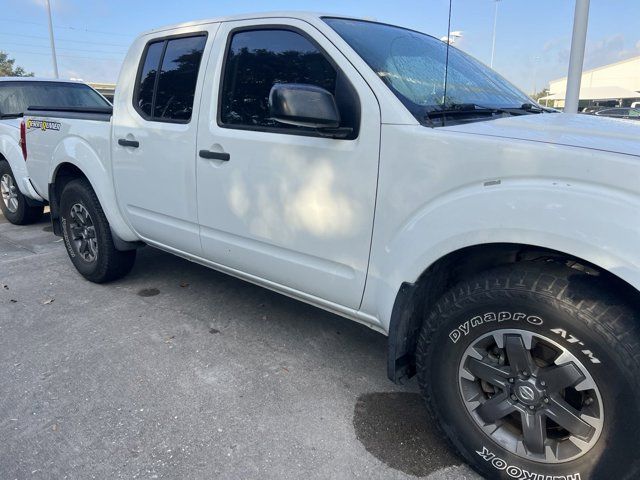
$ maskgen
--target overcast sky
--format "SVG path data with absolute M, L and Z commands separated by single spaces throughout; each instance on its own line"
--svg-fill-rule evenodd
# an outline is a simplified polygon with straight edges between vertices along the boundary
M 440 37 L 446 35 L 449 0 L 373 0 L 361 1 L 339 0 L 166 0 L 51 0 L 61 76 L 99 82 L 115 82 L 128 45 L 139 32 L 162 25 L 183 21 L 248 12 L 276 10 L 308 10 L 365 17 L 409 27 Z M 495 62 L 493 67 L 528 93 L 539 90 L 551 80 L 566 75 L 574 7 L 574 0 L 501 0 L 499 4 Z M 640 55 L 640 0 L 592 0 L 585 69 Z M 0 0 L 0 49 L 8 52 L 18 64 L 40 76 L 52 76 L 45 4 L 45 0 Z M 455 45 L 488 64 L 490 60 L 495 0 L 453 0 L 452 31 L 461 30 L 464 37 Z

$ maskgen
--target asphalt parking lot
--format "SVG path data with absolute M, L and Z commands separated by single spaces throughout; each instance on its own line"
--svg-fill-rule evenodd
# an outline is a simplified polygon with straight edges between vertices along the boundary
M 127 278 L 107 285 L 94 285 L 81 278 L 72 267 L 60 239 L 53 236 L 47 220 L 28 227 L 13 226 L 0 218 L 0 479 L 52 478 L 317 479 L 400 479 L 422 477 L 433 479 L 479 478 L 464 465 L 425 417 L 415 381 L 399 388 L 388 381 L 385 372 L 385 338 L 366 327 L 148 247 L 141 250 L 135 268 Z

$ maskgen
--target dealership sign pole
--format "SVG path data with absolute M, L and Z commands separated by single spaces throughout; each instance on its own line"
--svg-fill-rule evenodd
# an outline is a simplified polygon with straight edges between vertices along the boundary
M 586 41 L 590 0 L 576 0 L 575 9 L 573 31 L 566 91 L 564 112 L 569 113 L 577 113 L 578 109 L 581 81 Z

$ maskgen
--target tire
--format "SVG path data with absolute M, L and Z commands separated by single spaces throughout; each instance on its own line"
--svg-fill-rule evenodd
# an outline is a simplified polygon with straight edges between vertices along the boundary
M 486 478 L 547 480 L 614 479 L 640 478 L 640 461 L 635 449 L 640 429 L 640 335 L 638 309 L 604 276 L 593 275 L 564 265 L 532 262 L 489 271 L 454 287 L 437 302 L 423 324 L 416 350 L 418 381 L 430 413 L 462 455 Z
M 44 204 L 34 205 L 30 205 L 26 197 L 20 192 L 17 183 L 10 166 L 6 160 L 0 160 L 0 185 L 2 196 L 0 200 L 0 207 L 2 213 L 9 222 L 16 225 L 27 225 L 38 221 L 43 216 Z
M 130 272 L 134 264 L 136 256 L 136 250 L 120 251 L 115 248 L 110 228 L 108 222 L 96 195 L 89 182 L 85 179 L 74 179 L 65 185 L 61 195 L 60 204 L 60 218 L 64 241 L 67 251 L 72 262 L 80 274 L 90 281 L 96 283 L 102 283 L 111 281 L 121 278 Z

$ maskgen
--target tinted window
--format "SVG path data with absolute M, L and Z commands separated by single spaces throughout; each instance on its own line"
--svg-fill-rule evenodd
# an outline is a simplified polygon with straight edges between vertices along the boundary
M 156 95 L 153 118 L 163 119 L 190 120 L 192 112 L 196 85 L 200 63 L 206 40 L 205 36 L 171 39 L 167 45 L 162 64 Z
M 199 35 L 163 40 L 149 44 L 146 54 L 140 69 L 138 89 L 135 102 L 137 108 L 143 116 L 151 120 L 162 121 L 189 121 L 192 114 L 195 91 L 200 63 L 207 36 Z
M 148 116 L 151 116 L 153 95 L 157 70 L 160 63 L 161 57 L 165 41 L 149 44 L 141 71 L 140 70 L 137 104 L 139 109 Z
M 16 82 L 10 81 L 8 82 L 0 82 L 0 114 L 24 113 L 29 106 L 64 107 L 105 107 L 109 105 L 98 93 L 86 85 L 82 84 L 30 81 Z
M 304 127 L 283 124 L 270 119 L 268 99 L 271 88 L 276 83 L 303 83 L 319 86 L 335 94 L 337 73 L 333 66 L 318 49 L 310 41 L 300 34 L 291 30 L 262 30 L 243 31 L 233 34 L 227 53 L 220 104 L 220 121 L 225 124 L 263 128 L 273 128 L 293 130 L 311 130 Z

